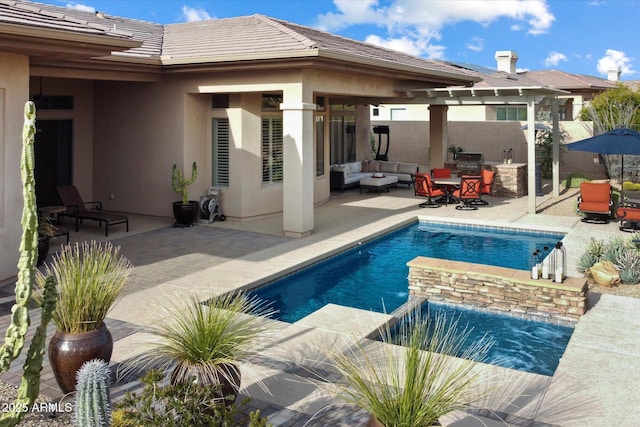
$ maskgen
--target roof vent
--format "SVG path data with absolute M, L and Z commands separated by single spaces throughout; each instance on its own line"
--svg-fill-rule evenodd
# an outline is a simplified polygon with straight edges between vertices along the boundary
M 497 63 L 497 70 L 503 72 L 514 74 L 516 73 L 516 63 L 518 59 L 517 52 L 513 51 L 496 51 L 495 56 Z

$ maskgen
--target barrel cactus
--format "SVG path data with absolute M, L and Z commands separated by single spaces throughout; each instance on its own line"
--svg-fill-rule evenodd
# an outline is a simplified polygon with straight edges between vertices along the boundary
M 94 359 L 83 364 L 77 374 L 77 385 L 76 404 L 74 420 L 74 424 L 79 427 L 101 427 L 110 425 L 111 410 L 110 391 L 110 376 L 111 372 L 107 363 L 100 359 Z

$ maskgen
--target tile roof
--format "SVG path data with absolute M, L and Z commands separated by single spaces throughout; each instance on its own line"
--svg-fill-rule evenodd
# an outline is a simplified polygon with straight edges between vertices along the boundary
M 522 74 L 532 79 L 539 81 L 541 85 L 563 89 L 570 89 L 574 90 L 579 89 L 598 89 L 600 90 L 616 88 L 616 82 L 610 81 L 606 79 L 585 75 L 577 74 L 573 74 L 557 70 L 541 70 L 539 71 L 529 71 Z
M 129 54 L 147 56 L 159 55 L 161 51 L 163 29 L 162 25 L 137 20 L 120 18 L 100 13 L 87 12 L 70 8 L 26 1 L 0 0 L 0 24 L 12 24 L 27 27 L 64 31 L 70 33 L 90 35 L 101 35 L 142 42 L 142 46 L 127 51 Z

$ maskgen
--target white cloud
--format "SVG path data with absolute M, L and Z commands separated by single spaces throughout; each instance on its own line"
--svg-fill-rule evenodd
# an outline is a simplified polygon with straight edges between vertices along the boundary
M 634 74 L 636 72 L 632 69 L 631 60 L 624 52 L 611 49 L 607 49 L 605 56 L 599 59 L 597 65 L 597 69 L 600 74 L 606 75 L 610 71 L 620 69 L 622 75 Z
M 445 52 L 443 46 L 433 44 L 434 40 L 442 39 L 441 31 L 444 27 L 463 22 L 474 22 L 486 27 L 498 19 L 507 19 L 511 21 L 510 28 L 515 31 L 526 31 L 532 35 L 546 33 L 556 19 L 549 10 L 546 0 L 432 0 L 427 2 L 411 0 L 390 0 L 384 4 L 377 0 L 333 0 L 337 11 L 319 15 L 317 19 L 317 26 L 328 31 L 337 31 L 353 25 L 374 25 L 387 28 L 388 38 L 368 36 L 386 46 L 393 45 L 402 47 L 404 52 L 416 54 L 415 47 L 421 47 L 419 54 L 434 58 L 431 54 L 441 55 Z M 474 43 L 466 47 L 470 48 L 479 46 Z
M 566 61 L 568 60 L 566 55 L 562 53 L 553 51 L 551 51 L 545 60 L 545 66 L 548 67 L 556 66 L 562 61 Z
M 187 22 L 191 22 L 207 20 L 213 19 L 204 9 L 200 8 L 195 8 L 184 5 L 182 7 L 182 11 L 183 17 Z
M 94 8 L 90 6 L 79 3 L 66 3 L 66 8 L 82 11 L 86 12 L 95 13 L 95 8 Z
M 478 37 L 473 37 L 468 43 L 467 41 L 466 47 L 470 50 L 477 52 L 484 50 L 484 41 L 482 38 Z

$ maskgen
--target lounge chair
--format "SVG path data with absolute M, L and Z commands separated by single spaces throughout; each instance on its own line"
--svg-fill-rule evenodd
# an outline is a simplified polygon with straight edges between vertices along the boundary
M 456 206 L 457 210 L 467 209 L 476 210 L 478 204 L 484 204 L 481 198 L 481 194 L 482 180 L 481 176 L 462 176 L 459 189 L 453 192 L 452 197 L 459 200 L 460 203 Z
M 437 207 L 441 206 L 435 201 L 445 196 L 445 192 L 440 189 L 434 187 L 430 177 L 428 174 L 416 173 L 414 177 L 414 188 L 416 196 L 424 197 L 428 200 L 418 205 L 421 207 Z
M 611 185 L 607 182 L 605 183 L 583 182 L 580 187 L 581 189 L 577 209 L 579 213 L 584 215 L 583 222 L 604 224 L 609 222 L 609 218 L 611 214 L 612 199 L 611 194 Z
M 616 219 L 620 221 L 619 230 L 624 231 L 631 232 L 640 230 L 640 206 L 619 206 L 616 211 Z
M 67 206 L 67 211 L 63 215 L 75 218 L 75 224 L 76 232 L 79 232 L 79 225 L 84 219 L 98 221 L 99 225 L 105 224 L 105 236 L 108 236 L 109 226 L 119 224 L 126 224 L 126 231 L 129 232 L 128 216 L 117 214 L 109 214 L 101 212 L 103 204 L 99 201 L 84 202 L 81 197 L 77 189 L 74 185 L 55 187 L 63 206 Z M 87 205 L 93 205 L 93 209 L 87 209 Z

